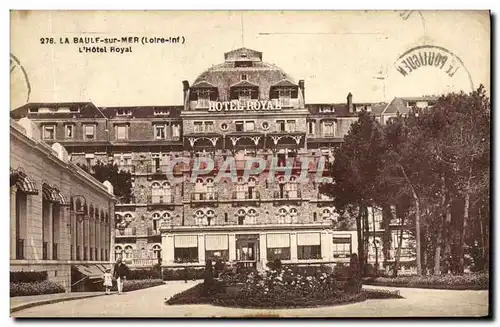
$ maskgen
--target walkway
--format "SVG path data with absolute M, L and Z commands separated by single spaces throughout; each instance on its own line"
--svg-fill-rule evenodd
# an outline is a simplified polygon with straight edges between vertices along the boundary
M 132 292 L 122 295 L 103 296 L 87 299 L 70 301 L 31 308 L 13 313 L 13 317 L 163 317 L 329 317 L 422 317 L 457 316 L 467 317 L 476 316 L 485 316 L 488 312 L 488 291 L 459 291 L 398 288 L 401 294 L 406 299 L 371 300 L 343 306 L 301 309 L 260 310 L 256 309 L 225 308 L 208 305 L 189 305 L 169 306 L 164 304 L 164 299 L 195 285 L 202 281 L 192 282 L 186 284 L 182 282 L 169 282 L 165 285 Z M 366 286 L 366 288 L 397 289 L 388 287 Z

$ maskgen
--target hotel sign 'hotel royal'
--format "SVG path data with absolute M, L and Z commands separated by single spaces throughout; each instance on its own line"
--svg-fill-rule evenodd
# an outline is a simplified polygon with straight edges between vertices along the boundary
M 262 268 L 269 262 L 278 258 L 289 264 L 335 264 L 349 261 L 351 254 L 357 252 L 356 226 L 342 223 L 337 215 L 331 198 L 321 195 L 318 190 L 321 181 L 316 178 L 326 163 L 333 161 L 333 149 L 340 144 L 361 110 L 365 110 L 381 122 L 408 109 L 408 100 L 400 98 L 390 103 L 355 102 L 353 94 L 346 94 L 345 102 L 306 104 L 304 79 L 297 81 L 275 65 L 264 62 L 261 52 L 245 48 L 224 53 L 224 61 L 207 69 L 191 82 L 182 81 L 183 105 L 128 107 L 97 107 L 92 103 L 31 103 L 12 111 L 13 118 L 27 117 L 39 127 L 45 142 L 62 144 L 70 155 L 72 162 L 91 167 L 98 162 L 112 161 L 133 175 L 132 198 L 122 200 L 115 206 L 116 220 L 112 258 L 122 257 L 134 268 L 153 266 L 158 263 L 167 268 L 202 267 L 207 259 L 219 259 L 241 265 Z M 375 262 L 374 242 L 382 243 L 382 212 L 376 208 L 370 208 L 370 232 L 365 241 L 370 264 Z M 232 174 L 218 178 L 229 160 Z M 249 173 L 247 162 L 258 162 L 258 169 L 252 165 L 253 173 Z M 409 264 L 414 257 L 403 254 L 401 261 Z M 394 260 L 395 241 L 386 261 Z M 396 223 L 391 226 L 393 238 L 400 227 Z M 435 99 L 421 98 L 418 103 L 432 103 Z M 378 263 L 384 262 L 382 251 L 378 251 Z

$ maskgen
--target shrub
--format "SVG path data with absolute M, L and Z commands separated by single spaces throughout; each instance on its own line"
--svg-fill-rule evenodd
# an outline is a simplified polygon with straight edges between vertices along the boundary
M 10 272 L 10 282 L 13 283 L 23 282 L 26 283 L 35 282 L 39 282 L 47 280 L 47 271 L 19 271 L 15 272 Z
M 447 274 L 445 275 L 413 276 L 387 277 L 371 278 L 366 280 L 367 283 L 376 285 L 393 286 L 423 288 L 455 289 L 488 289 L 489 283 L 489 277 L 488 273 L 470 273 L 472 274 L 454 275 Z
M 10 283 L 10 297 L 18 296 L 37 295 L 47 294 L 64 293 L 65 289 L 60 285 L 50 281 L 44 280 L 45 281 L 28 282 L 30 283 L 22 282 Z
M 153 279 L 137 279 L 133 280 L 125 279 L 123 285 L 123 291 L 125 292 L 152 287 L 165 284 L 163 280 L 158 278 L 157 279 Z M 95 291 L 104 291 L 105 288 L 101 281 L 96 287 Z M 117 285 L 116 280 L 113 280 L 113 286 L 111 287 L 111 291 L 117 291 Z
M 140 269 L 130 270 L 128 277 L 129 280 L 133 280 L 154 279 L 161 279 L 161 270 L 156 268 L 151 268 L 153 269 Z
M 163 269 L 163 281 L 180 280 L 190 280 L 203 279 L 204 277 L 204 269 L 202 268 L 182 268 L 178 269 Z

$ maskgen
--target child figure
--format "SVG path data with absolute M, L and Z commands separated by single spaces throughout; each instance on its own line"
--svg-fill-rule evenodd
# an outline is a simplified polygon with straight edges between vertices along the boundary
M 110 292 L 112 285 L 112 278 L 111 269 L 107 268 L 103 277 L 104 281 L 103 285 L 104 284 L 106 290 L 106 294 L 110 294 Z

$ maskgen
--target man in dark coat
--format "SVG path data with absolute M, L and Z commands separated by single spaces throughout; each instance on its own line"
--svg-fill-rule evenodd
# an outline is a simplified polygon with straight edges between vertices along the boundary
M 114 276 L 117 280 L 117 284 L 118 294 L 122 294 L 123 290 L 123 283 L 124 281 L 127 277 L 129 272 L 129 268 L 122 262 L 121 258 L 118 258 L 116 263 L 114 267 Z

